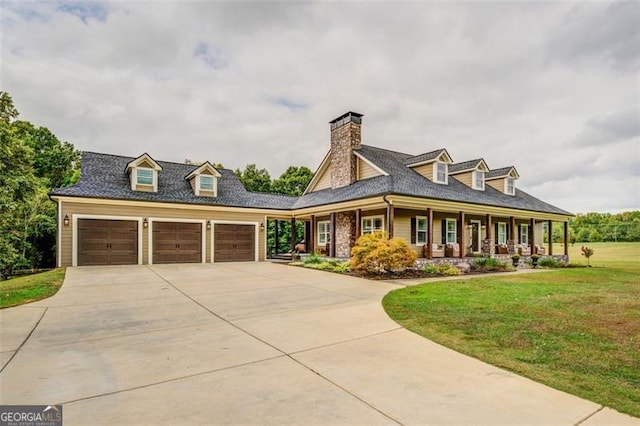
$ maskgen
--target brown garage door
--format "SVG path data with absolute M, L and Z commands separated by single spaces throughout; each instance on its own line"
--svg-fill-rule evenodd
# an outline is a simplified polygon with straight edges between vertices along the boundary
M 214 231 L 214 262 L 220 262 L 243 261 L 255 261 L 255 225 L 249 225 L 221 224 L 216 224 Z
M 125 220 L 79 219 L 78 224 L 78 265 L 111 265 L 138 264 L 138 222 Z
M 202 261 L 202 225 L 198 223 L 166 222 L 153 222 L 153 264 L 170 263 L 198 263 Z

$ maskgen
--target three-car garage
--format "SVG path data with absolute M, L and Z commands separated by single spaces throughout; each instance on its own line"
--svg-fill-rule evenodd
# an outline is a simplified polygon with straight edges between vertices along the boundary
M 74 256 L 72 264 L 76 266 L 107 265 L 155 264 L 258 261 L 259 222 L 226 221 L 222 220 L 187 219 L 77 215 L 73 219 L 74 232 L 72 237 Z

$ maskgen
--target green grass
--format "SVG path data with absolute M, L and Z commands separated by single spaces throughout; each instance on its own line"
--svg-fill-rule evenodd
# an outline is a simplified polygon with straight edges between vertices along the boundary
M 392 318 L 408 329 L 453 349 L 559 389 L 633 415 L 640 416 L 640 243 L 600 243 L 588 245 L 596 250 L 591 259 L 592 268 L 568 268 L 538 273 L 447 281 L 406 288 L 389 293 L 383 300 L 384 308 Z M 580 243 L 570 249 L 573 263 L 586 263 L 579 255 Z
M 0 281 L 0 308 L 3 308 L 20 305 L 40 300 L 54 295 L 59 289 L 64 279 L 65 271 L 62 267 L 51 271 L 10 279 L 6 281 Z

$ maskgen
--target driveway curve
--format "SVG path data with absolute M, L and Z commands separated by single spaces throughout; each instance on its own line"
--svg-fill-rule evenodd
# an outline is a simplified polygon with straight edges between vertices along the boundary
M 64 285 L 56 296 L 41 302 L 0 311 L 0 404 L 64 404 L 64 425 L 81 424 L 393 424 L 556 424 L 560 425 L 639 424 L 639 420 L 545 386 L 442 347 L 404 329 L 388 318 L 379 301 L 396 285 L 263 262 L 207 265 L 171 265 L 68 268 Z

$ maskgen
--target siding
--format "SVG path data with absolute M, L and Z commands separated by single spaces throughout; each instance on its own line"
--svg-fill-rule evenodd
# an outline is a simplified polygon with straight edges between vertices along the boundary
M 453 175 L 453 177 L 460 181 L 462 183 L 468 186 L 468 187 L 472 187 L 472 172 L 468 172 L 464 173 Z
M 330 171 L 331 167 L 327 167 L 326 169 L 310 192 L 318 191 L 324 189 L 331 188 L 331 175 Z
M 424 164 L 419 166 L 413 167 L 413 170 L 419 174 L 432 181 L 433 181 L 433 168 L 435 163 L 431 162 L 433 163 Z
M 505 188 L 504 183 L 504 177 L 499 179 L 485 180 L 485 184 L 490 186 L 503 193 L 504 193 Z
M 73 214 L 95 215 L 151 218 L 155 220 L 168 219 L 185 219 L 246 222 L 265 222 L 265 214 L 255 213 L 231 212 L 218 212 L 207 210 L 186 209 L 166 207 L 144 207 L 120 205 L 107 205 L 63 202 L 61 217 L 68 215 L 71 221 L 70 226 L 61 226 L 61 260 L 63 266 L 72 266 L 72 250 Z M 151 228 L 143 229 L 143 264 L 148 264 L 149 233 Z M 265 232 L 258 231 L 258 260 L 265 260 Z M 211 230 L 206 230 L 205 243 L 206 262 L 209 263 L 211 259 Z
M 358 159 L 358 175 L 357 180 L 361 180 L 378 176 L 383 175 L 375 169 L 366 162 L 359 158 Z

